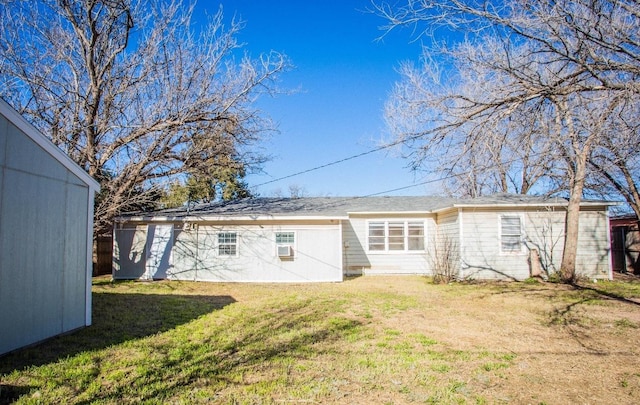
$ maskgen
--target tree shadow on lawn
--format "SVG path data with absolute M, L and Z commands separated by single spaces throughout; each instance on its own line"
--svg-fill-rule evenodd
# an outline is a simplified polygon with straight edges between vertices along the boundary
M 631 298 L 619 293 L 608 291 L 604 288 L 600 288 L 596 285 L 590 285 L 583 283 L 577 283 L 565 284 L 549 282 L 524 283 L 498 282 L 494 283 L 489 282 L 481 284 L 491 291 L 483 296 L 507 294 L 518 294 L 526 296 L 545 296 L 551 298 L 559 298 L 563 296 L 567 299 L 579 299 L 583 302 L 598 300 L 612 300 L 636 306 L 640 306 L 640 298 Z
M 92 325 L 68 334 L 52 338 L 33 346 L 10 353 L 0 358 L 0 375 L 29 367 L 47 364 L 86 351 L 101 349 L 128 341 L 167 331 L 236 302 L 232 296 L 163 295 L 155 294 L 95 293 L 92 296 Z
M 293 363 L 298 364 L 304 369 L 312 364 L 322 370 L 322 356 L 328 355 L 330 360 L 337 355 L 346 336 L 352 336 L 360 330 L 362 323 L 341 313 L 341 304 L 312 298 L 307 298 L 254 308 L 249 308 L 207 328 L 207 333 L 185 345 L 177 346 L 175 340 L 154 340 L 147 342 L 149 349 L 156 357 L 143 374 L 133 373 L 109 388 L 101 391 L 82 404 L 94 401 L 117 402 L 128 395 L 125 390 L 133 390 L 140 401 L 164 399 L 168 403 L 182 396 L 197 397 L 200 401 L 223 402 L 226 389 L 241 396 L 240 402 L 262 402 L 252 396 L 277 398 L 291 388 L 287 381 Z M 306 387 L 313 386 L 316 382 L 308 382 Z
M 229 297 L 159 296 L 107 294 L 98 298 L 95 306 L 96 326 L 25 351 L 32 353 L 27 362 L 24 355 L 16 355 L 10 359 L 13 368 L 34 364 L 54 361 L 87 349 L 102 348 L 132 339 L 130 349 L 142 357 L 135 360 L 135 366 L 110 365 L 101 370 L 106 359 L 98 354 L 87 364 L 79 365 L 88 371 L 75 379 L 66 378 L 63 371 L 58 375 L 47 376 L 47 383 L 68 388 L 77 399 L 76 404 L 86 404 L 102 401 L 112 403 L 125 402 L 134 397 L 139 401 L 171 401 L 177 398 L 196 398 L 218 402 L 226 395 L 218 392 L 228 389 L 251 398 L 252 387 L 273 387 L 261 395 L 283 395 L 289 387 L 284 381 L 293 362 L 315 362 L 321 355 L 336 356 L 346 336 L 357 334 L 362 326 L 361 322 L 343 314 L 343 303 L 330 298 L 324 299 L 309 297 L 285 300 L 258 307 L 239 307 L 214 322 L 207 322 L 205 329 L 196 322 L 185 326 L 185 333 L 201 331 L 185 341 L 182 336 L 167 336 L 157 339 L 135 339 L 167 330 L 234 301 Z M 11 386 L 9 392 L 16 397 L 27 395 L 39 387 Z M 99 391 L 92 391 L 90 385 L 97 377 L 99 372 L 102 385 Z M 7 371 L 4 365 L 0 373 Z M 183 305 L 174 311 L 176 305 Z M 120 312 L 113 308 L 123 308 Z

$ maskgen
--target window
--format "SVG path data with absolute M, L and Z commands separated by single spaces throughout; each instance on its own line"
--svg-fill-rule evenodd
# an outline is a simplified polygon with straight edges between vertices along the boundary
M 506 253 L 520 253 L 522 250 L 521 242 L 522 238 L 521 219 L 519 216 L 511 215 L 501 216 L 501 229 L 500 233 L 501 247 L 501 252 Z
M 385 222 L 369 222 L 368 241 L 369 251 L 385 251 Z
M 415 221 L 414 222 L 404 221 L 377 221 L 368 223 L 368 251 L 396 251 L 400 252 L 407 251 L 424 251 L 424 223 Z
M 218 254 L 221 256 L 237 256 L 237 234 L 234 232 L 228 232 L 226 233 L 218 233 Z
M 276 240 L 276 244 L 281 245 L 293 245 L 295 241 L 295 233 L 293 232 L 276 232 L 275 236 Z
M 405 250 L 405 224 L 401 222 L 389 222 L 388 225 L 388 250 L 401 251 Z
M 408 250 L 420 251 L 424 250 L 424 224 L 421 222 L 408 222 Z

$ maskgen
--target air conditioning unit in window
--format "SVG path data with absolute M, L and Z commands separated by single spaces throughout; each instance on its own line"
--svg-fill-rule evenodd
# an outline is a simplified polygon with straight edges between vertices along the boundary
M 292 249 L 290 245 L 278 245 L 277 248 L 277 253 L 279 257 L 292 257 L 293 254 Z

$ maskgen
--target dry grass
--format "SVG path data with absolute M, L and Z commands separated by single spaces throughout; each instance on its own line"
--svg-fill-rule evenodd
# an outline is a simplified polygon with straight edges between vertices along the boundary
M 269 284 L 224 284 L 177 282 L 135 282 L 111 283 L 101 278 L 94 283 L 94 325 L 79 332 L 0 358 L 0 402 L 37 403 L 265 403 L 269 404 L 308 403 L 421 403 L 640 404 L 640 283 L 596 283 L 575 287 L 546 283 L 464 284 L 434 285 L 422 277 L 361 277 L 334 284 L 275 285 Z

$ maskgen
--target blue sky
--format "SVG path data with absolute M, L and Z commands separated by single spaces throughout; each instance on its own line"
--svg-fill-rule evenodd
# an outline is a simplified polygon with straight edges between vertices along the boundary
M 419 59 L 421 44 L 411 41 L 411 31 L 393 32 L 381 41 L 375 40 L 383 34 L 378 28 L 385 21 L 365 10 L 371 6 L 369 0 L 272 0 L 268 1 L 246 0 L 222 0 L 225 18 L 239 17 L 246 23 L 238 38 L 253 57 L 271 50 L 286 53 L 296 68 L 282 76 L 281 87 L 301 90 L 295 94 L 260 100 L 259 105 L 278 125 L 279 132 L 263 145 L 274 158 L 263 167 L 266 174 L 248 176 L 247 181 L 253 186 L 367 151 L 379 145 L 382 139 L 390 139 L 384 127 L 383 106 L 395 82 L 399 79 L 396 69 L 401 61 Z M 382 151 L 309 173 L 258 187 L 256 192 L 265 197 L 280 191 L 287 196 L 290 184 L 301 187 L 311 196 L 360 196 L 381 193 L 421 181 L 406 166 L 407 162 L 396 153 Z M 423 185 L 387 194 L 404 195 L 435 194 Z M 221 2 L 199 0 L 198 10 L 213 14 Z

